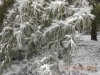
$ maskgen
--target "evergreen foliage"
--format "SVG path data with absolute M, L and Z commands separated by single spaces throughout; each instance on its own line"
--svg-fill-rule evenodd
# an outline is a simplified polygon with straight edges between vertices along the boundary
M 4 17 L 5 19 L 5 14 L 7 13 L 7 9 L 13 5 L 14 4 L 14 0 L 3 0 L 3 3 L 0 7 L 0 28 L 2 25 Z
M 91 20 L 95 17 L 91 13 L 92 8 L 87 1 L 88 0 L 78 0 L 74 1 L 74 3 L 70 5 L 67 0 L 64 1 L 60 0 L 45 0 L 42 2 L 41 2 L 37 0 L 16 0 L 15 5 L 14 3 L 13 8 L 8 10 L 8 14 L 6 15 L 6 19 L 4 19 L 3 24 L 4 28 L 3 28 L 1 33 L 0 34 L 2 38 L 1 37 L 0 44 L 0 55 L 2 59 L 0 59 L 1 61 L 0 71 L 3 71 L 11 61 L 15 60 L 30 59 L 35 56 L 36 57 L 40 55 L 45 56 L 51 55 L 61 59 L 69 66 L 72 59 L 72 55 L 76 53 L 77 51 L 75 50 L 76 48 L 75 40 L 76 36 L 76 31 L 82 32 L 83 31 L 88 30 L 91 26 Z M 40 75 L 50 75 L 52 74 L 47 74 L 44 73 Z

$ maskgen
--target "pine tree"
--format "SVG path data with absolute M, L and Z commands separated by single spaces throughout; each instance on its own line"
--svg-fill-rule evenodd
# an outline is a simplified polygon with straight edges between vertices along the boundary
M 93 13 L 95 16 L 95 18 L 92 22 L 91 27 L 92 25 L 91 34 L 91 40 L 97 40 L 97 20 L 99 15 L 98 14 L 99 8 L 96 7 L 99 5 L 100 1 L 98 0 L 89 0 L 90 4 L 93 5 L 92 15 Z
M 4 19 L 3 24 L 2 32 L 0 34 L 2 37 L 0 43 L 0 55 L 2 59 L 2 60 L 0 59 L 2 63 L 2 64 L 0 67 L 1 72 L 6 66 L 8 64 L 12 61 L 17 60 L 21 60 L 25 59 L 27 60 L 38 56 L 41 55 L 45 57 L 46 56 L 49 58 L 53 60 L 53 58 L 52 57 L 48 57 L 50 55 L 54 56 L 54 58 L 62 59 L 67 65 L 71 65 L 70 64 L 72 60 L 72 55 L 75 54 L 76 50 L 75 51 L 76 47 L 75 41 L 76 30 L 80 32 L 83 31 L 84 31 L 91 27 L 91 19 L 94 19 L 94 15 L 90 14 L 92 9 L 87 1 L 88 0 L 78 0 L 74 1 L 74 3 L 69 4 L 67 0 L 43 0 L 42 2 L 39 0 L 16 0 L 15 5 L 14 3 L 13 8 L 8 10 L 8 14 L 6 15 L 6 19 Z M 43 71 L 44 74 L 41 75 L 46 75 Z M 45 64 L 49 64 L 49 61 L 48 63 Z M 9 61 L 9 62 L 7 61 L 8 59 Z

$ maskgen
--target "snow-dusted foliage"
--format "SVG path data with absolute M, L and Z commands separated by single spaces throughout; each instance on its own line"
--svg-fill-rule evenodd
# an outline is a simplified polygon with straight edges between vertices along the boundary
M 38 55 L 46 56 L 51 55 L 56 57 L 54 58 L 57 58 L 62 59 L 68 66 L 70 63 L 72 58 L 72 54 L 75 54 L 76 44 L 75 46 L 76 31 L 81 31 L 88 30 L 90 27 L 91 21 L 94 17 L 91 13 L 92 7 L 88 4 L 87 0 L 75 0 L 73 4 L 74 5 L 69 5 L 67 1 L 68 0 L 42 0 L 44 1 L 36 0 L 16 0 L 15 5 L 14 3 L 13 8 L 8 10 L 7 18 L 5 19 L 3 23 L 4 27 L 1 32 L 0 35 L 2 37 L 0 41 L 0 58 L 1 64 L 0 68 L 1 72 L 5 67 L 9 66 L 6 64 L 10 64 L 11 61 L 14 60 L 30 59 L 35 56 L 40 56 Z M 58 64 L 48 65 L 49 63 L 50 62 L 46 61 L 44 63 L 40 68 L 40 74 L 34 74 L 37 75 L 61 75 L 59 71 Z M 49 68 L 53 67 L 57 70 L 53 71 L 52 69 Z M 51 59 L 46 59 L 49 60 Z

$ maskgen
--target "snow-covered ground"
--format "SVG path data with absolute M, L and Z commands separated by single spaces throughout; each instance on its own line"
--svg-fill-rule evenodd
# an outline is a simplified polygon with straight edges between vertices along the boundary
M 94 70 L 87 70 L 81 71 L 84 73 L 82 74 L 91 75 L 100 75 L 100 34 L 98 34 L 98 41 L 96 41 L 90 40 L 91 36 L 89 35 L 80 35 L 80 41 L 77 43 L 78 47 L 78 54 L 74 57 L 73 62 L 75 64 L 80 64 L 84 67 L 91 66 L 93 67 L 91 68 L 96 67 L 96 68 L 95 72 Z
M 98 36 L 98 41 L 94 41 L 90 40 L 90 35 L 80 35 L 79 42 L 77 42 L 78 47 L 78 51 L 77 55 L 73 57 L 73 66 L 76 66 L 77 68 L 81 67 L 85 67 L 85 69 L 81 70 L 83 69 L 78 69 L 78 70 L 76 74 L 71 74 L 74 75 L 100 75 L 100 33 Z M 34 67 L 33 65 L 35 64 L 31 62 L 35 62 L 33 60 L 31 61 L 32 60 L 25 62 L 24 61 L 22 62 L 15 63 L 11 66 L 10 70 L 9 68 L 7 73 L 7 71 L 2 75 L 15 75 L 13 74 L 17 75 L 15 74 L 16 72 L 17 74 L 18 75 L 24 75 L 26 71 L 26 74 L 31 75 L 28 70 L 32 69 L 32 65 Z M 35 67 L 39 65 L 39 63 L 34 63 L 36 64 Z M 87 69 L 86 69 L 89 65 L 90 67 Z M 36 60 L 39 61 L 39 60 L 40 59 Z M 91 70 L 90 68 L 91 66 Z M 94 66 L 94 70 L 93 68 Z M 33 70 L 32 72 L 34 72 Z M 64 66 L 63 67 L 64 69 Z

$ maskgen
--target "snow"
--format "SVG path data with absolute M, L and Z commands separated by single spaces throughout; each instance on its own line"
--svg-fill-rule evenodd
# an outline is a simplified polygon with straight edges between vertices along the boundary
M 80 74 L 87 75 L 100 75 L 100 33 L 98 36 L 98 41 L 96 41 L 90 40 L 90 35 L 82 35 L 81 33 L 80 38 L 81 39 L 77 42 L 78 48 L 78 54 L 73 57 L 73 66 L 69 67 L 71 68 L 76 65 L 79 64 L 80 64 L 84 67 L 89 66 L 94 66 L 98 67 L 96 69 L 96 71 L 91 71 L 87 70 L 79 71 Z M 42 64 L 40 63 L 42 62 L 51 60 L 50 59 L 49 57 L 45 57 L 40 60 L 38 58 L 34 61 L 30 61 L 32 60 L 25 62 L 18 62 L 18 64 L 14 63 L 16 64 L 12 64 L 11 68 L 8 69 L 8 72 L 4 71 L 6 72 L 2 75 L 9 75 L 13 73 L 17 73 L 17 74 L 21 72 L 21 71 L 26 65 L 28 68 L 28 64 L 30 63 L 34 64 L 35 63 L 37 63 L 39 67 L 39 64 L 38 63 Z M 49 63 L 42 65 L 41 65 L 40 69 L 37 69 L 37 71 L 44 75 L 45 74 L 50 75 L 47 73 L 51 73 L 51 72 L 50 68 L 52 64 L 47 64 Z M 64 68 L 68 67 L 64 65 L 66 64 L 61 60 L 58 62 L 59 66 L 59 71 L 63 73 L 64 72 L 66 72 L 66 69 Z M 50 56 L 50 57 L 54 58 L 51 56 Z M 33 65 L 35 66 L 37 64 Z M 33 71 L 35 71 L 34 69 Z M 28 69 L 27 70 L 28 72 Z
M 12 30 L 12 28 L 8 26 L 4 27 L 1 33 L 2 36 L 6 31 L 7 30 Z
M 49 7 L 55 9 L 61 5 L 64 5 L 66 3 L 62 1 L 52 1 Z
M 74 57 L 73 62 L 74 64 L 78 64 L 79 63 L 84 66 L 96 66 L 96 71 L 84 71 L 81 73 L 86 73 L 88 75 L 100 75 L 100 34 L 98 34 L 98 41 L 94 41 L 90 39 L 92 37 L 89 35 L 80 35 L 80 41 L 77 43 L 78 47 L 78 54 Z
M 14 48 L 14 49 L 18 47 L 18 49 L 25 49 L 25 51 L 31 53 L 31 51 L 26 49 L 30 49 L 34 50 L 34 49 L 41 53 L 38 57 L 33 57 L 31 60 L 27 61 L 17 61 L 11 64 L 11 68 L 10 66 L 7 70 L 9 71 L 5 71 L 3 75 L 9 75 L 13 74 L 18 75 L 23 75 L 27 74 L 32 75 L 32 73 L 36 75 L 63 75 L 64 73 L 67 74 L 67 71 L 64 69 L 66 64 L 64 61 L 65 61 L 68 57 L 71 62 L 71 52 L 76 49 L 76 44 L 74 40 L 73 39 L 78 37 L 79 36 L 78 32 L 79 31 L 75 32 L 75 26 L 76 26 L 80 29 L 81 25 L 85 26 L 83 28 L 84 30 L 86 26 L 85 24 L 87 23 L 89 25 L 90 20 L 94 18 L 94 15 L 91 14 L 92 6 L 91 8 L 86 0 L 77 0 L 81 4 L 77 7 L 73 6 L 66 6 L 66 2 L 60 0 L 52 1 L 45 6 L 37 1 L 38 0 L 32 1 L 34 0 L 17 0 L 15 4 L 17 6 L 10 10 L 9 11 L 9 12 L 7 20 L 4 20 L 8 26 L 7 21 L 11 27 L 4 26 L 1 36 L 8 30 L 13 30 L 13 34 L 16 39 L 15 40 L 16 42 L 10 44 L 12 45 L 17 43 L 17 44 Z M 96 49 L 97 52 L 99 46 L 100 46 L 98 41 L 91 41 L 89 35 L 80 35 L 80 39 L 76 39 L 80 41 L 77 42 L 79 52 L 76 57 L 75 55 L 73 58 L 73 64 L 77 64 L 79 63 L 83 65 L 91 65 L 88 61 L 92 61 L 94 63 L 92 59 L 93 57 L 91 56 L 95 54 L 92 53 L 96 53 L 97 54 L 94 50 Z M 53 13 L 53 21 L 51 22 L 51 26 L 45 26 L 42 30 L 42 21 L 48 20 L 49 17 L 51 13 L 48 15 L 48 11 Z M 63 47 L 63 51 L 68 49 L 68 51 L 64 53 L 63 53 L 64 59 L 60 60 L 57 56 L 57 55 L 58 49 L 61 50 L 62 50 Z M 57 18 L 63 14 L 67 15 L 66 16 L 65 20 L 60 19 L 60 22 Z M 10 19 L 13 13 L 16 13 L 14 21 L 10 21 Z M 46 50 L 45 52 L 40 49 L 42 49 L 42 45 L 44 45 L 46 46 Z M 2 50 L 2 48 L 4 43 L 3 40 L 0 41 L 2 41 L 0 44 Z M 52 52 L 53 53 L 49 54 L 46 52 L 48 51 L 51 50 Z M 35 45 L 35 49 L 32 45 L 31 47 L 31 43 L 34 43 Z M 16 24 L 19 25 L 17 28 L 14 28 Z M 36 22 L 39 20 L 41 25 L 37 25 L 40 23 Z M 19 12 L 16 12 L 12 9 L 15 9 Z M 38 19 L 38 14 L 40 15 L 40 19 Z M 4 51 L 6 52 L 6 50 L 9 51 L 9 50 L 6 49 L 6 46 Z M 13 49 L 13 45 L 12 47 L 11 45 L 10 49 Z M 60 43 L 64 44 L 61 47 Z M 27 47 L 23 48 L 24 44 Z M 62 12 L 61 8 L 65 10 Z M 7 47 L 9 47 L 9 43 L 8 42 Z M 49 50 L 49 45 L 51 45 L 50 48 Z M 95 46 L 96 45 L 94 43 L 99 44 Z M 46 56 L 41 54 L 46 54 Z M 28 39 L 32 39 L 33 40 L 28 40 Z M 32 29 L 30 28 L 31 26 L 32 28 Z M 52 41 L 53 43 L 53 44 L 51 43 Z M 91 53 L 91 54 L 88 53 L 92 52 Z M 57 11 L 58 13 L 55 12 Z M 33 25 L 30 24 L 32 23 Z M 25 33 L 27 34 L 22 34 Z M 27 57 L 27 52 L 26 55 Z M 41 18 L 41 22 L 40 20 Z M 82 21 L 82 25 L 81 23 Z M 61 38 L 60 36 L 61 34 Z M 69 51 L 69 55 L 68 53 Z
M 15 31 L 14 34 L 14 36 L 16 36 L 18 47 L 20 49 L 23 47 L 22 42 L 21 38 L 22 40 L 22 32 L 20 31 Z
M 51 31 L 57 27 L 59 27 L 59 25 L 57 24 L 52 24 L 50 27 L 46 28 L 46 30 L 44 32 L 45 35 L 46 33 Z
M 46 64 L 40 67 L 40 73 L 43 73 L 41 75 L 49 74 L 50 70 L 50 65 Z

